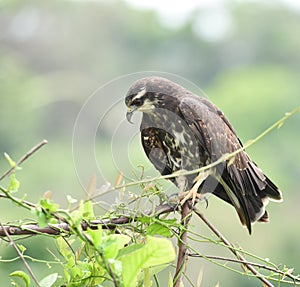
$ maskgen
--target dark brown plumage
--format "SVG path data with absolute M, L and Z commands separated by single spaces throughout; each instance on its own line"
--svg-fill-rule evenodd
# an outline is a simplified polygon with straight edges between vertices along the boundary
M 142 112 L 143 116 L 140 128 L 142 145 L 148 158 L 159 172 L 163 175 L 170 174 L 180 170 L 190 171 L 209 164 L 219 159 L 222 155 L 233 152 L 241 148 L 242 144 L 238 138 L 232 126 L 221 111 L 207 99 L 196 95 L 175 83 L 164 78 L 156 77 L 148 77 L 139 80 L 131 86 L 126 96 L 125 102 L 128 109 L 127 118 L 130 121 L 133 112 L 137 110 Z M 267 222 L 269 217 L 265 207 L 270 199 L 278 201 L 282 200 L 281 192 L 263 173 L 249 157 L 244 150 L 235 155 L 234 160 L 224 161 L 205 173 L 199 175 L 195 174 L 184 176 L 178 176 L 171 179 L 179 188 L 182 193 L 196 188 L 199 198 L 207 193 L 212 193 L 235 207 L 242 223 L 251 232 L 251 223 L 258 221 Z

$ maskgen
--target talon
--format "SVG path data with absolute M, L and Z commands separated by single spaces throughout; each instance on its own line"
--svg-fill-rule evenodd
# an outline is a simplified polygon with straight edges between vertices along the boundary
M 203 199 L 204 198 L 206 204 L 206 208 L 208 208 L 208 200 L 204 195 Z
M 197 192 L 197 190 L 193 190 L 193 187 L 191 190 L 181 193 L 179 196 L 180 202 L 179 200 L 180 205 L 183 205 L 187 200 L 191 200 L 192 201 L 192 205 L 194 206 L 198 198 L 200 200 L 202 199 L 202 195 Z
M 204 198 L 205 200 L 205 197 L 200 193 L 198 193 L 198 190 L 204 179 L 205 180 L 207 178 L 208 174 L 208 172 L 203 172 L 205 173 L 199 173 L 196 178 L 195 178 L 193 187 L 188 191 L 183 192 L 179 195 L 180 205 L 183 205 L 187 200 L 191 199 L 192 200 L 192 204 L 194 207 L 196 200 L 197 199 L 201 200 Z

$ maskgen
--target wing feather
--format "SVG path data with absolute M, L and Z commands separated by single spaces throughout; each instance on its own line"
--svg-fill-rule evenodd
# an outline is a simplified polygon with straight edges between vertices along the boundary
M 281 200 L 281 193 L 277 188 L 251 160 L 245 152 L 242 151 L 235 156 L 233 161 L 227 161 L 221 164 L 216 167 L 216 178 L 222 185 L 216 185 L 216 190 L 211 192 L 233 205 L 236 209 L 242 223 L 246 226 L 251 234 L 251 223 L 257 220 L 268 221 L 268 216 L 265 208 L 268 196 L 276 200 Z M 242 147 L 242 144 L 231 125 L 224 115 L 219 109 L 206 99 L 191 95 L 182 99 L 179 107 L 180 111 L 194 133 L 199 140 L 199 144 L 202 145 L 210 156 L 211 162 L 218 160 L 223 155 L 227 153 L 231 153 Z

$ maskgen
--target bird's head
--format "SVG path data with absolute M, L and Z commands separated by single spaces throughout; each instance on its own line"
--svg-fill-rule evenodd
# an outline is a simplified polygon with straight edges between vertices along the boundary
M 165 109 L 165 100 L 173 94 L 177 94 L 177 90 L 179 86 L 172 82 L 167 79 L 159 77 L 147 77 L 139 80 L 134 83 L 130 88 L 125 98 L 125 103 L 127 107 L 127 112 L 126 117 L 129 122 L 131 122 L 131 118 L 134 112 L 138 111 L 149 114 L 154 113 L 156 108 Z
M 157 105 L 158 97 L 159 93 L 154 93 L 150 88 L 147 80 L 145 79 L 141 79 L 134 83 L 130 88 L 127 94 L 125 99 L 125 103 L 127 107 L 127 112 L 126 117 L 129 122 L 131 122 L 131 118 L 134 112 L 138 111 L 146 113 L 151 113 Z

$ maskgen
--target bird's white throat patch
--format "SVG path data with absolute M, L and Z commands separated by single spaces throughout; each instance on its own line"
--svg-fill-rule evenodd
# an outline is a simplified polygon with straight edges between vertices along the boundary
M 153 102 L 152 102 L 147 99 L 146 99 L 143 104 L 138 110 L 142 112 L 149 113 L 150 113 L 154 110 L 155 106 L 154 106 Z

